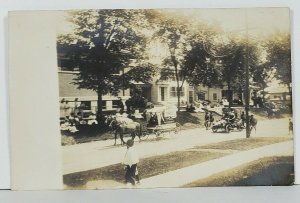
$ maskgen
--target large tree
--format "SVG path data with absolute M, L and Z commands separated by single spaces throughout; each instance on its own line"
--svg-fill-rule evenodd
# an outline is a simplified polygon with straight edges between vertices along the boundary
M 166 14 L 160 11 L 156 11 L 152 10 L 147 13 L 147 17 L 148 21 L 152 26 L 154 31 L 154 35 L 162 44 L 166 45 L 168 51 L 168 55 L 163 61 L 164 69 L 163 67 L 161 73 L 163 77 L 167 72 L 166 76 L 175 75 L 176 83 L 177 85 L 176 90 L 177 94 L 178 112 L 180 111 L 180 97 L 185 78 L 180 77 L 180 64 L 186 49 L 186 36 L 188 33 L 188 22 L 176 17 L 173 13 Z
M 290 96 L 292 96 L 291 84 L 292 80 L 291 71 L 291 51 L 290 34 L 288 33 L 276 33 L 267 40 L 265 44 L 265 47 L 267 51 L 267 59 L 270 66 L 275 68 L 276 72 L 276 78 L 279 80 L 289 88 Z
M 274 68 L 272 68 L 268 62 L 265 62 L 258 64 L 255 69 L 252 69 L 252 73 L 253 79 L 254 84 L 259 87 L 262 91 L 263 97 L 263 101 L 265 98 L 265 90 L 268 86 L 269 84 L 274 78 L 275 77 Z
M 259 59 L 259 55 L 258 46 L 255 42 L 246 40 L 239 38 L 233 37 L 228 40 L 226 44 L 222 44 L 219 52 L 220 58 L 219 63 L 221 67 L 222 76 L 222 80 L 226 85 L 228 91 L 234 90 L 240 93 L 240 94 L 245 93 L 246 87 L 246 66 L 248 65 L 250 77 L 253 77 L 253 72 L 257 67 Z M 229 102 L 232 103 L 232 97 L 229 97 Z M 248 63 L 246 64 L 247 59 Z
M 78 76 L 74 82 L 80 88 L 90 89 L 97 92 L 98 98 L 98 112 L 97 110 L 98 119 L 102 117 L 102 96 L 108 93 L 117 94 L 122 88 L 129 87 L 131 81 L 142 82 L 146 82 L 150 80 L 153 72 L 153 68 L 151 64 L 147 63 L 145 51 L 147 46 L 147 39 L 144 34 L 142 29 L 144 16 L 144 10 L 85 10 L 83 11 L 77 11 L 70 13 L 69 19 L 74 24 L 74 33 L 66 35 L 59 36 L 57 45 L 58 53 L 62 53 L 71 61 L 70 65 L 78 68 L 79 72 Z M 142 76 L 141 72 L 146 74 Z
M 213 42 L 205 37 L 204 36 L 200 36 L 197 34 L 191 36 L 190 43 L 190 48 L 187 52 L 184 58 L 182 65 L 181 74 L 186 76 L 188 83 L 195 86 L 202 85 L 206 86 L 210 88 L 214 86 L 221 86 L 221 70 L 218 62 L 220 58 L 213 53 L 212 49 L 207 48 L 213 46 Z
M 215 34 L 216 30 L 212 29 L 212 27 L 202 22 L 193 22 L 172 10 L 168 12 L 154 11 L 149 11 L 147 17 L 148 20 L 153 27 L 154 35 L 161 43 L 165 45 L 168 53 L 163 62 L 163 68 L 161 70 L 161 74 L 162 78 L 166 78 L 175 76 L 176 86 L 176 91 L 178 111 L 180 111 L 180 108 L 182 88 L 185 82 L 196 85 L 201 83 L 205 85 L 211 86 L 210 80 L 212 76 L 215 76 L 215 69 L 211 68 L 213 66 L 207 66 L 206 62 L 202 60 L 207 56 L 211 56 L 211 54 L 204 51 L 203 46 L 204 41 L 209 47 L 208 39 Z M 200 78 L 194 77 L 195 70 L 202 77 Z M 203 69 L 203 65 L 210 68 L 205 68 L 205 72 L 201 72 Z M 205 77 L 205 81 L 203 79 L 205 75 L 210 77 Z

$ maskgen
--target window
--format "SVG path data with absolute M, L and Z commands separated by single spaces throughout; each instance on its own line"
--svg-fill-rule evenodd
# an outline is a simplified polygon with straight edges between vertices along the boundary
M 199 92 L 198 95 L 198 100 L 205 100 L 205 93 L 203 92 Z
M 119 108 L 123 109 L 124 107 L 124 106 L 121 100 L 112 100 L 112 107 L 115 108 Z
M 177 93 L 176 95 L 176 87 L 171 87 L 170 94 L 171 97 L 176 97 Z
M 82 108 L 80 109 L 87 110 L 91 110 L 91 101 L 81 101 L 80 107 Z
M 213 93 L 213 100 L 217 100 L 217 93 Z
M 106 101 L 102 101 L 102 109 L 107 109 L 107 103 L 106 105 L 107 102 Z
M 177 89 L 176 91 L 177 87 L 171 87 L 170 92 L 170 96 L 173 97 L 177 97 Z M 182 87 L 180 94 L 181 97 L 185 96 L 184 95 L 184 87 Z

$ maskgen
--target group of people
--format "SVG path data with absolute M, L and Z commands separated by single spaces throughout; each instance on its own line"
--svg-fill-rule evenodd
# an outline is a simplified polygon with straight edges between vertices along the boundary
M 71 112 L 72 113 L 76 115 L 80 112 L 81 113 L 84 111 L 82 110 L 87 110 L 85 103 L 79 101 L 78 98 L 75 98 L 74 101 L 74 105 L 71 106 L 68 100 L 67 100 L 63 98 L 60 102 L 60 117 L 65 118 L 63 117 L 71 116 Z
M 78 98 L 75 98 L 74 102 L 74 106 L 70 106 L 69 101 L 62 99 L 60 102 L 60 126 L 61 130 L 70 131 L 68 132 L 74 133 L 78 131 L 78 126 L 81 124 L 86 124 L 88 125 L 97 124 L 98 122 L 96 118 L 96 113 L 92 112 L 85 118 L 82 117 L 84 116 L 83 112 L 86 108 L 84 104 L 85 103 L 79 102 Z
M 241 121 L 242 122 L 242 126 L 245 127 L 246 121 L 246 115 L 244 111 L 241 112 L 239 117 L 238 113 L 233 109 L 228 109 L 227 111 L 223 112 L 223 114 L 221 118 L 222 120 L 226 120 L 228 122 L 233 123 L 237 121 Z M 204 119 L 205 119 L 205 126 L 207 130 L 211 127 L 211 125 L 214 121 L 215 120 L 213 115 L 212 112 L 210 112 L 206 111 Z M 250 125 L 254 124 L 257 122 L 255 118 L 254 119 L 254 115 L 250 115 L 249 120 Z

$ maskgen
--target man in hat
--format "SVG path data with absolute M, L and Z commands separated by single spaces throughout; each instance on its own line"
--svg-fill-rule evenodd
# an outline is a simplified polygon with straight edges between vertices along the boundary
M 131 139 L 130 139 L 126 142 L 127 148 L 127 149 L 126 153 L 122 162 L 125 166 L 126 173 L 125 174 L 125 183 L 134 185 L 137 183 L 139 183 L 139 177 L 137 167 L 138 161 L 139 163 L 139 158 L 137 153 L 134 147 L 134 141 Z

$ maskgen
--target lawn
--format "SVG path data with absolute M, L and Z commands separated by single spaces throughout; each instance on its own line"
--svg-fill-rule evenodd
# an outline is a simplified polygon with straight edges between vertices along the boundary
M 192 151 L 187 150 L 185 151 L 180 151 L 169 153 L 164 155 L 156 156 L 151 157 L 140 160 L 138 167 L 139 173 L 142 179 L 161 174 L 170 171 L 185 167 L 203 162 L 220 157 L 224 156 L 225 154 L 214 152 L 207 152 L 191 150 Z M 65 175 L 64 174 L 63 180 L 64 184 L 70 189 L 84 189 L 85 185 L 88 181 L 99 180 L 111 180 L 122 183 L 124 179 L 124 173 L 125 175 L 124 167 L 120 164 L 116 164 L 97 169 Z
M 233 140 L 220 142 L 216 143 L 208 144 L 209 145 L 199 146 L 195 147 L 195 149 L 212 149 L 231 150 L 248 150 L 267 145 L 272 144 L 278 143 L 280 142 L 287 141 L 293 139 L 290 137 L 262 137 L 258 138 L 246 138 Z
M 197 187 L 223 186 L 269 186 L 292 185 L 294 181 L 294 158 L 290 156 L 285 156 L 281 157 L 269 157 L 260 159 L 241 166 L 230 170 L 228 170 L 201 180 L 196 181 L 192 183 L 186 185 L 183 187 Z
M 236 140 L 228 141 L 196 147 L 182 151 L 178 151 L 162 155 L 141 159 L 138 167 L 141 178 L 146 178 L 154 176 L 178 169 L 196 164 L 228 155 L 228 153 L 233 153 L 237 150 L 247 150 L 266 145 L 280 142 L 285 141 L 291 138 L 282 138 L 278 137 L 276 138 L 260 138 L 240 139 Z M 116 182 L 122 183 L 124 176 L 125 171 L 121 164 L 116 164 L 108 166 L 97 169 L 81 172 L 65 175 L 63 176 L 64 184 L 70 189 L 84 189 L 87 182 L 97 180 L 112 180 Z M 227 150 L 234 150 L 231 152 L 226 151 Z M 220 151 L 215 151 L 215 149 L 221 150 Z M 213 151 L 209 151 L 210 148 Z M 226 150 L 224 152 L 222 150 Z

